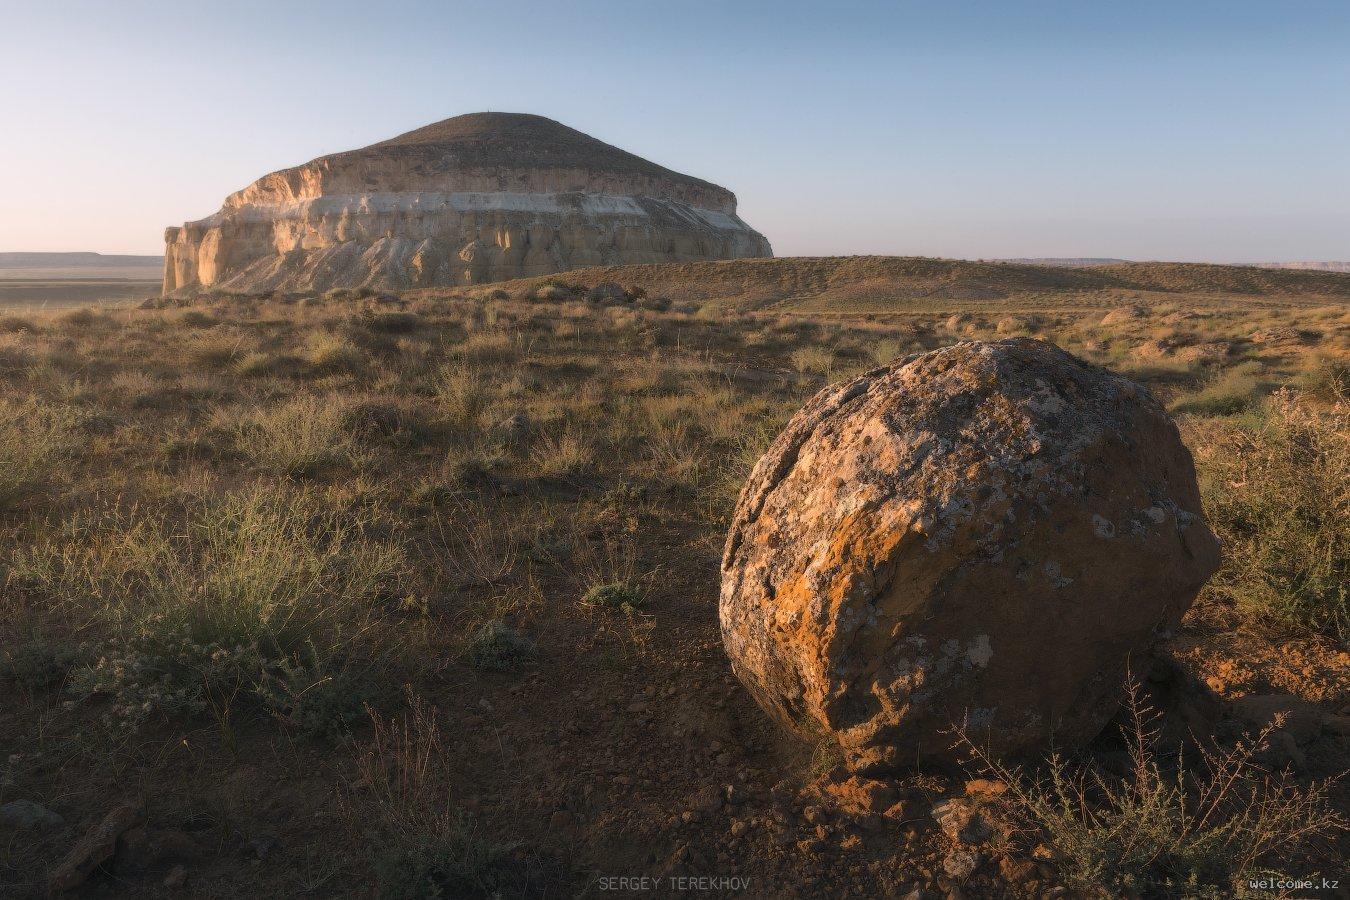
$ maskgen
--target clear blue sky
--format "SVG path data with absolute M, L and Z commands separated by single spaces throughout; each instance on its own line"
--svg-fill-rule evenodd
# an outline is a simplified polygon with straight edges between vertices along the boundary
M 1324 2 L 799 3 L 667 2 L 361 3 L 37 2 L 6 0 L 0 8 L 0 173 L 0 250 L 160 251 L 163 226 L 208 215 L 230 193 L 269 171 L 375 141 L 451 115 L 486 109 L 542 113 L 664 165 L 721 183 L 738 193 L 743 217 L 769 237 L 779 255 L 877 253 L 967 257 L 1085 256 L 1232 261 L 1350 258 L 1350 2 Z

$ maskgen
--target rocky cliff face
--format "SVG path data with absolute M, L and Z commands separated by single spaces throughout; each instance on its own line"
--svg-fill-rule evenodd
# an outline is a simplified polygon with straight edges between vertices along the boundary
M 271 173 L 229 197 L 216 215 L 166 230 L 164 293 L 189 293 L 209 289 L 235 292 L 304 291 L 365 287 L 396 289 L 469 284 L 546 274 L 584 266 L 712 260 L 772 256 L 768 242 L 736 216 L 736 196 L 724 188 L 660 167 L 546 118 L 518 114 L 480 113 L 450 119 L 363 149 L 322 157 L 298 167 Z

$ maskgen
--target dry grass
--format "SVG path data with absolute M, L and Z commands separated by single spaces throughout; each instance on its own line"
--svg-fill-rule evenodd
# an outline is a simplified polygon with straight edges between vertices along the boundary
M 72 410 L 61 406 L 44 403 L 34 397 L 21 398 L 0 398 L 0 511 L 43 487 L 55 474 L 63 469 L 74 449 L 76 416 Z
M 1202 478 L 1207 513 L 1225 545 L 1225 562 L 1213 586 L 1250 612 L 1321 631 L 1350 646 L 1350 404 L 1344 397 L 1324 406 L 1308 396 L 1285 389 L 1275 395 L 1260 416 L 1235 422 L 1213 421 L 1191 425 Z
M 1130 768 L 1122 778 L 1052 756 L 1041 777 L 1010 767 L 987 754 L 964 732 L 958 732 L 960 742 L 971 752 L 978 769 L 1008 785 L 1004 807 L 1021 829 L 1021 840 L 1033 846 L 1042 841 L 1073 892 L 1082 896 L 1205 897 L 1266 895 L 1247 886 L 1256 877 L 1293 880 L 1275 868 L 1307 840 L 1332 837 L 1346 829 L 1348 820 L 1328 803 L 1331 785 L 1324 781 L 1300 785 L 1286 773 L 1269 773 L 1258 761 L 1258 755 L 1282 720 L 1272 723 L 1253 738 L 1226 750 L 1202 750 L 1198 759 L 1166 762 L 1156 748 L 1157 716 L 1140 701 L 1137 684 L 1128 687 L 1126 740 Z
M 478 835 L 454 802 L 445 761 L 449 753 L 435 719 L 435 710 L 414 696 L 400 719 L 387 719 L 372 713 L 373 734 L 355 756 L 360 779 L 347 802 L 349 824 L 376 849 L 371 862 L 377 896 L 396 900 L 449 896 L 522 896 L 531 891 L 533 874 L 528 861 L 519 859 L 514 846 L 494 843 Z
M 593 732 L 625 772 L 663 766 L 677 778 L 706 776 L 705 762 L 676 764 L 660 754 L 686 740 L 645 725 L 663 744 L 607 737 L 624 723 L 589 718 L 612 698 L 680 686 L 697 671 L 703 686 L 725 683 L 715 623 L 717 554 L 744 477 L 792 413 L 829 379 L 968 336 L 942 324 L 968 304 L 931 295 L 876 317 L 726 314 L 723 304 L 682 295 L 671 308 L 601 307 L 545 290 L 538 299 L 419 298 L 406 308 L 367 309 L 364 296 L 233 301 L 182 310 L 118 310 L 72 317 L 37 312 L 0 326 L 0 638 L 14 664 L 0 671 L 0 690 L 29 701 L 0 716 L 8 747 L 39 737 L 58 764 L 11 776 L 36 798 L 86 792 L 91 808 L 119 789 L 118 773 L 144 770 L 180 802 L 287 782 L 278 762 L 313 756 L 291 741 L 328 740 L 321 752 L 337 783 L 362 785 L 349 804 L 371 856 L 341 876 L 392 896 L 536 884 L 533 858 L 507 849 L 522 832 L 533 845 L 545 840 L 530 791 L 579 792 L 575 771 L 556 784 L 541 743 Z M 985 337 L 1005 315 L 1032 315 L 1070 350 L 1132 373 L 1179 410 L 1207 486 L 1206 504 L 1230 548 L 1215 587 L 1259 624 L 1274 614 L 1297 627 L 1344 633 L 1345 411 L 1335 403 L 1347 350 L 1341 305 L 1290 300 L 1316 341 L 1259 345 L 1248 336 L 1281 323 L 1270 309 L 1207 306 L 1204 318 L 1161 326 L 1154 311 L 1103 326 L 1100 296 L 1078 307 L 1058 302 L 983 316 Z M 304 784 L 316 807 L 286 844 L 288 857 L 321 867 L 333 853 L 318 831 L 338 827 L 329 782 Z M 633 789 L 586 800 L 616 825 L 593 839 L 650 845 L 685 825 L 617 816 Z M 1217 362 L 1137 354 L 1162 327 L 1233 345 Z M 473 746 L 446 745 L 428 707 L 398 708 L 402 683 L 433 700 Z M 30 883 L 50 861 L 30 847 L 0 867 L 0 891 Z M 310 890 L 267 869 L 220 892 L 254 896 Z M 467 795 L 510 795 L 471 829 L 457 801 Z M 246 770 L 238 758 L 196 758 L 206 748 L 253 748 L 242 789 L 220 773 Z M 1266 392 L 1291 383 L 1306 389 L 1294 408 Z M 276 827 L 259 809 L 240 814 L 258 831 Z M 174 748 L 174 776 L 148 745 Z M 646 808 L 679 809 L 683 796 L 662 796 Z M 105 721 L 126 737 L 99 744 Z M 738 729 L 759 720 L 741 708 Z M 356 744 L 330 741 L 354 729 Z

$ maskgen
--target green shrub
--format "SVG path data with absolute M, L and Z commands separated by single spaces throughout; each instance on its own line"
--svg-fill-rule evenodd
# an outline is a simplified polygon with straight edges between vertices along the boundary
M 1342 403 L 1325 410 L 1287 389 L 1274 394 L 1260 419 L 1192 423 L 1190 444 L 1195 448 L 1208 519 L 1225 544 L 1224 563 L 1210 585 L 1248 610 L 1322 631 L 1344 642 L 1350 639 L 1350 405 Z
M 101 696 L 110 702 L 103 719 L 110 727 L 132 730 L 153 714 L 197 716 L 217 704 L 227 704 L 259 679 L 268 665 L 256 641 L 228 646 L 198 642 L 187 623 L 175 622 L 165 615 L 158 613 L 127 623 L 101 643 L 89 645 L 85 651 L 94 660 L 74 670 L 67 687 L 74 696 Z
M 367 517 L 334 508 L 309 491 L 282 495 L 252 492 L 202 502 L 181 526 L 167 519 L 109 508 L 75 517 L 48 539 L 15 552 L 10 560 L 10 585 L 86 633 L 97 635 L 84 644 L 85 663 L 71 678 L 72 691 L 112 698 L 111 720 L 133 727 L 151 713 L 194 713 L 255 696 L 266 679 L 294 685 L 303 674 L 313 685 L 344 670 L 350 652 L 378 623 L 396 585 L 407 579 L 407 561 L 397 542 L 370 537 Z
M 1230 416 L 1253 410 L 1259 401 L 1264 384 L 1260 377 L 1261 369 L 1260 363 L 1250 362 L 1235 366 L 1221 373 L 1197 392 L 1183 396 L 1170 406 L 1174 413 L 1186 413 L 1209 416 Z
M 612 609 L 641 609 L 645 604 L 645 596 L 637 585 L 629 581 L 621 581 L 596 584 L 589 587 L 582 598 L 583 605 Z
M 311 646 L 306 653 L 280 660 L 263 670 L 260 677 L 252 686 L 268 710 L 279 719 L 297 730 L 301 735 L 311 738 L 337 739 L 346 736 L 363 716 L 367 704 L 375 695 L 369 674 L 342 667 L 339 660 L 326 660 Z
M 80 651 L 68 642 L 52 640 L 44 637 L 33 637 L 23 642 L 11 641 L 8 646 L 0 648 L 0 678 L 11 678 L 19 683 L 35 689 L 47 688 L 65 681 L 72 670 L 82 662 Z
M 501 621 L 493 619 L 487 622 L 475 631 L 469 643 L 467 655 L 471 663 L 478 668 L 493 671 L 507 671 L 534 654 L 533 643 Z

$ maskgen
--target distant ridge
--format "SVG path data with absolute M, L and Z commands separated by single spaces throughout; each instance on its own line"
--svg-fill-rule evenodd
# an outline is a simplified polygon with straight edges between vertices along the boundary
M 1136 264 L 1136 261 L 1117 258 L 1055 258 L 1005 258 L 990 261 L 1004 263 L 1045 266 L 1082 268 L 1096 266 L 1128 264 Z M 1342 273 L 1350 273 L 1350 261 L 1288 261 L 1282 262 L 1240 263 L 1234 265 L 1257 268 L 1320 271 Z M 1207 263 L 1193 263 L 1198 266 Z
M 992 261 L 1015 264 L 1069 267 L 1084 267 L 1102 265 L 1125 264 L 1133 261 L 1120 258 L 1007 258 Z
M 1271 268 L 1301 270 L 1324 271 L 1343 273 L 1350 273 L 1350 261 L 1293 261 L 1289 262 L 1263 263 L 1257 264 L 1262 267 Z
M 606 281 L 643 287 L 650 296 L 665 296 L 678 301 L 710 302 L 743 310 L 792 309 L 820 311 L 911 309 L 924 303 L 966 308 L 984 303 L 998 305 L 1011 298 L 1033 296 L 1048 304 L 1054 297 L 1097 298 L 1107 307 L 1139 294 L 1189 295 L 1191 302 L 1294 296 L 1338 301 L 1350 297 L 1350 274 L 1187 263 L 1125 263 L 1079 267 L 1036 265 L 915 257 L 860 256 L 856 257 L 789 257 L 690 263 L 589 267 L 548 276 L 500 283 L 508 293 L 526 296 L 552 280 L 589 288 Z M 445 289 L 431 289 L 427 294 L 444 293 Z
M 92 252 L 0 252 L 0 268 L 59 268 L 132 267 L 139 266 L 160 268 L 163 264 L 163 257 L 156 255 L 109 255 Z

